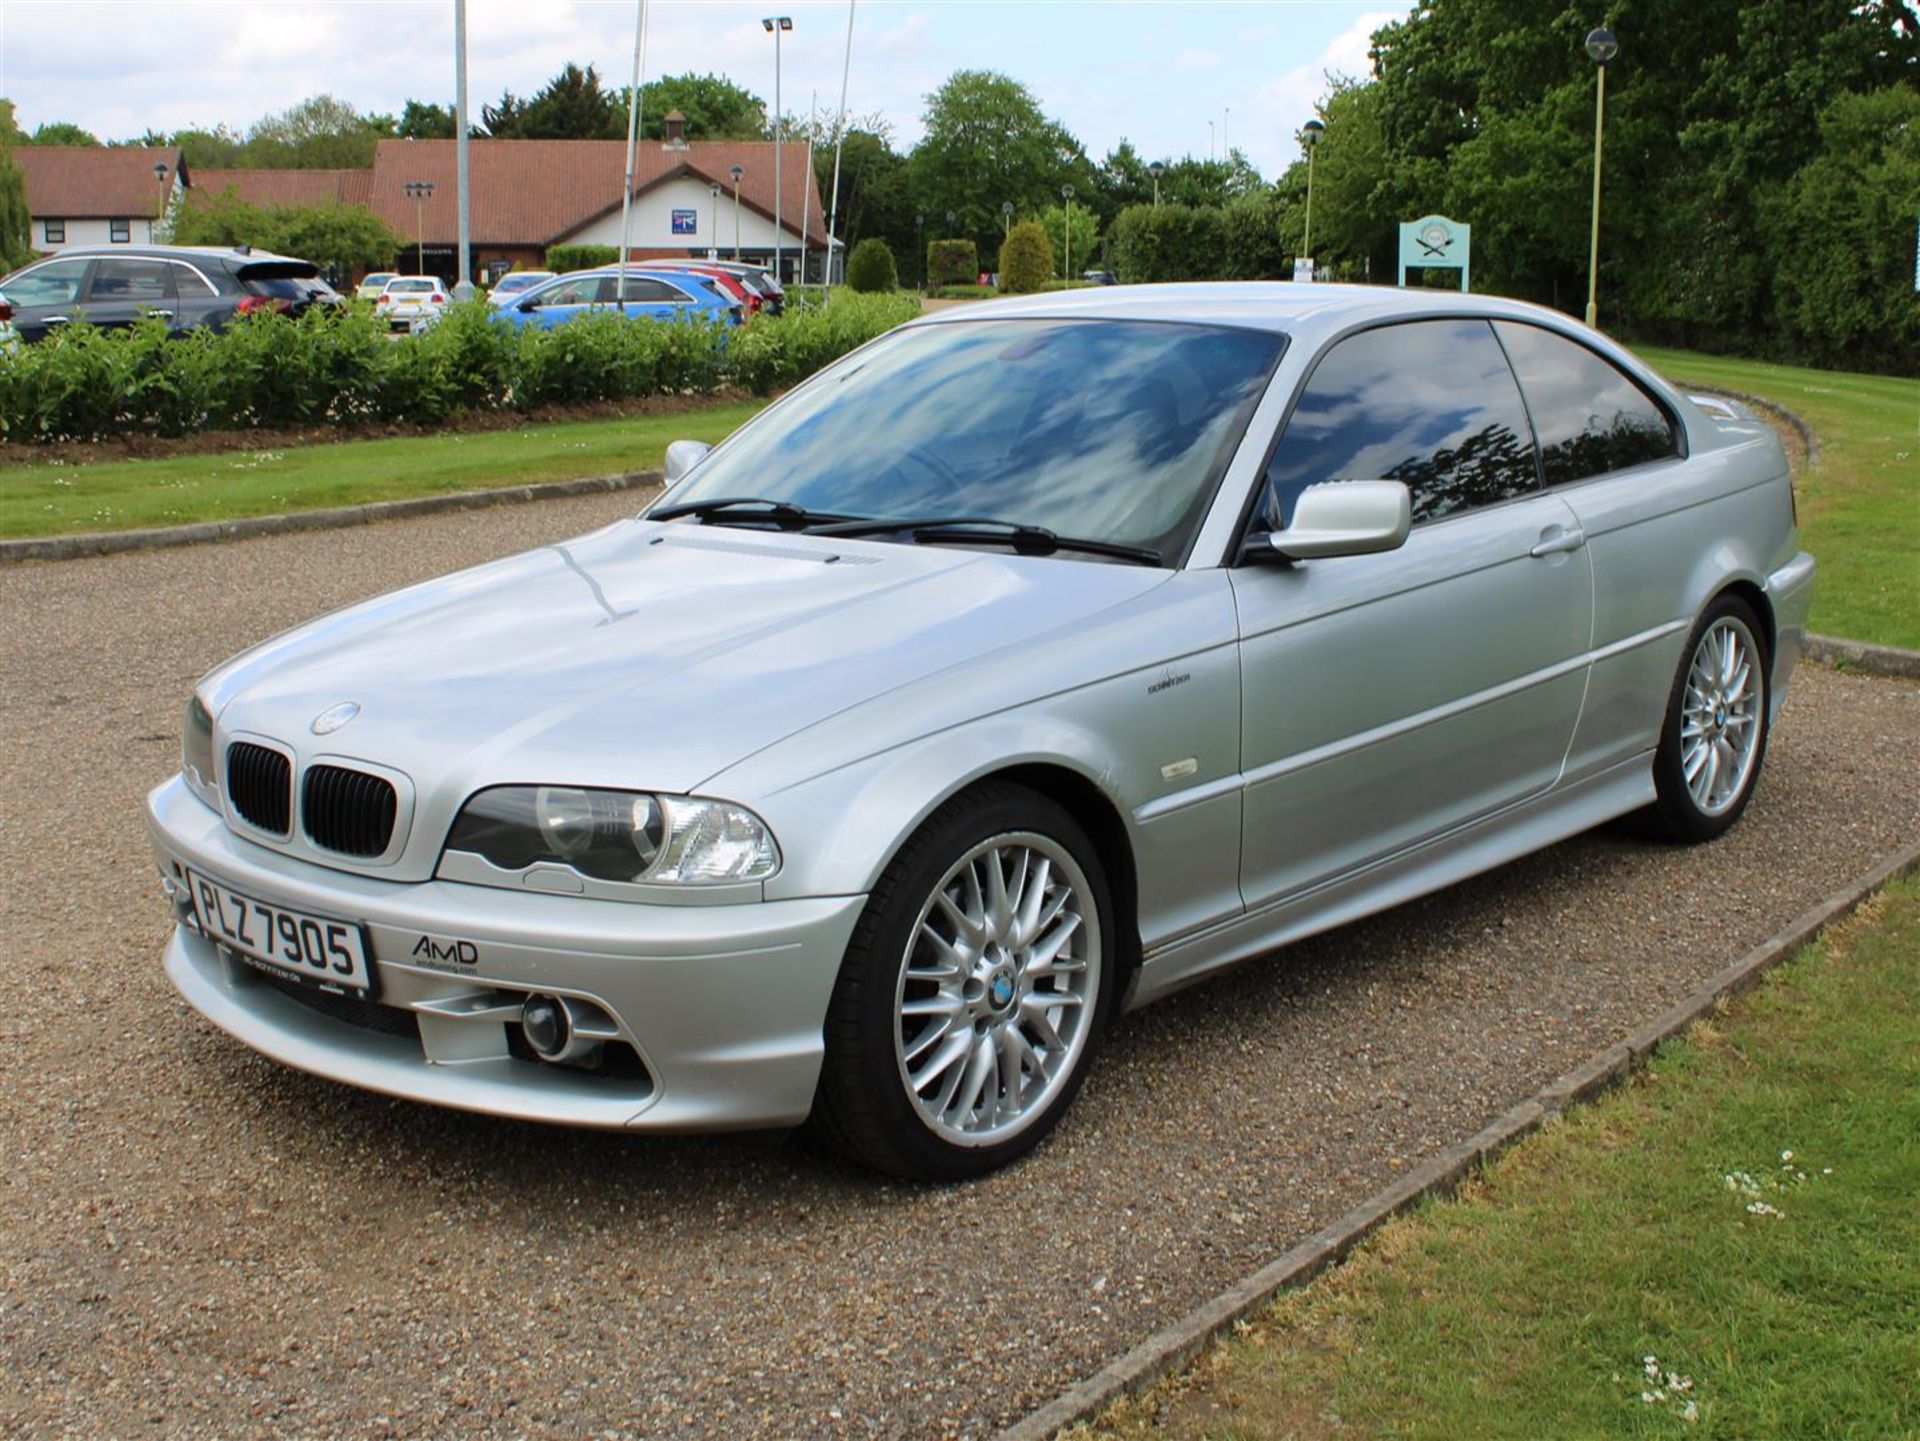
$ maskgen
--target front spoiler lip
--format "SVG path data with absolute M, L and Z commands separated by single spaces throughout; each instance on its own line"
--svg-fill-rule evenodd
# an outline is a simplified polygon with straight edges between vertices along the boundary
M 153 849 L 163 880 L 183 866 L 290 908 L 346 916 L 366 923 L 380 997 L 408 997 L 433 984 L 555 991 L 594 998 L 616 1018 L 653 1079 L 651 1088 L 500 1056 L 430 1061 L 421 1041 L 371 1032 L 321 1013 L 231 970 L 209 939 L 180 924 L 165 952 L 165 969 L 185 999 L 218 1027 L 254 1049 L 303 1071 L 388 1094 L 476 1112 L 581 1126 L 705 1132 L 798 1124 L 810 1111 L 824 1049 L 823 1020 L 845 947 L 867 898 L 857 895 L 711 906 L 648 906 L 435 881 L 404 883 L 329 870 L 241 841 L 175 777 L 151 792 L 146 806 Z M 480 942 L 481 963 L 456 973 L 426 969 L 404 960 L 415 937 L 468 935 Z

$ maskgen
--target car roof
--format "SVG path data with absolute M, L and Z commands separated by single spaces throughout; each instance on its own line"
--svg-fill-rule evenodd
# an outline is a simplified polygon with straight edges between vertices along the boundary
M 105 244 L 71 246 L 40 259 L 75 258 L 96 258 L 131 255 L 143 258 L 180 258 L 223 259 L 246 263 L 282 261 L 301 264 L 309 263 L 297 257 L 256 249 L 241 249 L 237 247 Z
M 931 313 L 911 323 L 918 325 L 952 323 L 975 319 L 1055 318 L 1133 320 L 1211 324 L 1276 331 L 1290 334 L 1342 330 L 1373 321 L 1462 314 L 1535 320 L 1549 319 L 1563 328 L 1570 323 L 1567 315 L 1528 303 L 1469 293 L 1385 286 L 1279 282 L 1191 282 L 1168 284 L 1090 287 L 973 303 Z

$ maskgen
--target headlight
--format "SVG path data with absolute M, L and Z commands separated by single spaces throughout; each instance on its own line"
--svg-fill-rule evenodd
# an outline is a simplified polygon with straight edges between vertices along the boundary
M 710 799 L 558 786 L 509 786 L 480 791 L 465 804 L 450 833 L 446 849 L 475 853 L 504 869 L 521 870 L 540 862 L 563 864 L 589 877 L 608 881 L 695 885 L 755 881 L 771 875 L 780 867 L 779 849 L 763 821 L 741 806 Z
M 183 723 L 182 746 L 182 771 L 188 787 L 202 801 L 215 809 L 219 808 L 214 759 L 212 716 L 196 693 L 187 704 Z

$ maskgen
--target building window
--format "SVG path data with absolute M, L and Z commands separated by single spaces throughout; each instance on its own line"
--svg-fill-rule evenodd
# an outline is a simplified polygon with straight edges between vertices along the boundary
M 130 219 L 112 219 L 110 223 L 110 241 L 114 243 L 126 243 L 130 241 Z
M 64 244 L 66 239 L 66 229 L 64 220 L 47 219 L 43 221 L 44 241 L 48 244 Z

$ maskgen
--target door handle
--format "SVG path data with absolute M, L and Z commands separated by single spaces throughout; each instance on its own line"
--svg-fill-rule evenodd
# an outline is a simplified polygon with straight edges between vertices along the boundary
M 1583 530 L 1576 528 L 1560 530 L 1550 534 L 1543 533 L 1543 539 L 1529 550 L 1530 556 L 1537 558 L 1572 552 L 1584 547 L 1586 540 Z
M 71 317 L 64 315 L 47 316 L 43 323 L 48 326 L 69 324 Z

